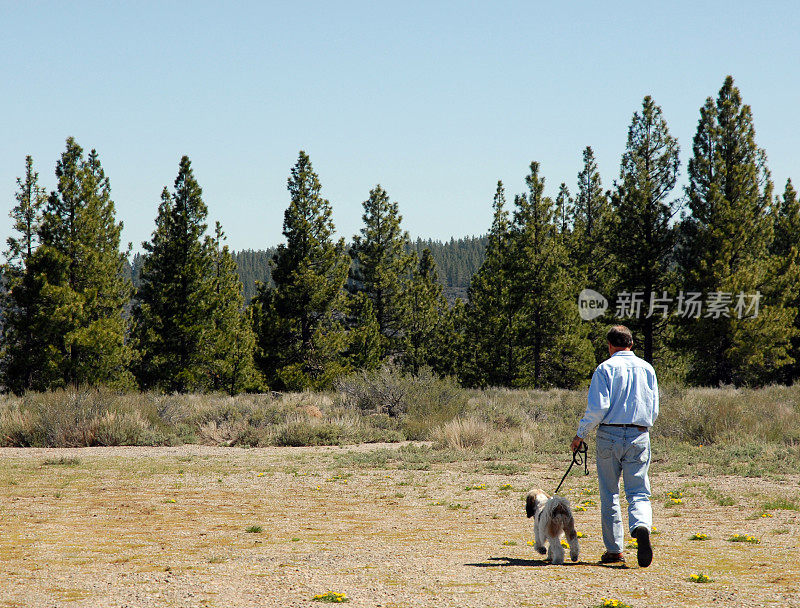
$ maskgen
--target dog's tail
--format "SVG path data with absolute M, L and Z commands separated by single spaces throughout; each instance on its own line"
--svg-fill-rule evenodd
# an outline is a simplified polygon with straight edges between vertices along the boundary
M 571 518 L 571 514 L 567 506 L 565 506 L 562 502 L 558 502 L 553 510 L 553 515 L 554 517 L 559 515 L 563 516 L 567 518 Z

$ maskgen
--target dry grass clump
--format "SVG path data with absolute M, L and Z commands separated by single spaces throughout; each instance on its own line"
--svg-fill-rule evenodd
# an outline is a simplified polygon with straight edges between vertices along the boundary
M 411 383 L 397 368 L 390 366 L 385 366 L 378 370 L 361 372 L 351 376 L 339 379 L 336 383 L 336 388 L 339 393 L 340 399 L 345 406 L 359 409 L 366 412 L 385 413 L 392 417 L 398 417 L 408 409 L 407 396 L 411 388 Z
M 793 445 L 800 443 L 800 386 L 771 386 L 760 389 L 748 389 L 728 387 L 716 388 L 673 388 L 662 392 L 662 403 L 661 414 L 654 429 L 655 435 L 692 443 L 709 444 L 720 442 L 737 443 L 756 441 L 781 443 Z
M 107 445 L 157 445 L 187 443 L 230 446 L 317 445 L 401 440 L 400 421 L 388 421 L 386 416 L 361 416 L 335 403 L 330 395 L 311 393 L 248 395 L 161 395 L 153 393 L 117 393 L 104 389 L 62 390 L 42 394 L 30 393 L 23 398 L 8 396 L 0 402 L 0 445 L 16 447 L 73 447 Z
M 0 409 L 0 444 L 15 447 L 72 447 L 118 445 L 160 445 L 168 442 L 168 437 L 159 431 L 156 411 L 142 405 L 137 395 L 121 395 L 105 389 L 80 390 L 60 390 L 47 393 L 30 393 L 19 399 L 8 396 Z
M 446 423 L 432 430 L 431 437 L 437 445 L 446 448 L 462 450 L 471 450 L 483 447 L 493 431 L 492 427 L 486 422 L 473 417 L 457 418 Z
M 469 393 L 451 379 L 440 379 L 428 369 L 424 369 L 416 376 L 403 375 L 397 368 L 386 366 L 378 370 L 360 373 L 338 381 L 336 387 L 339 392 L 339 398 L 343 406 L 370 414 L 382 414 L 402 420 L 402 430 L 408 439 L 429 439 L 433 430 L 450 421 L 465 411 Z

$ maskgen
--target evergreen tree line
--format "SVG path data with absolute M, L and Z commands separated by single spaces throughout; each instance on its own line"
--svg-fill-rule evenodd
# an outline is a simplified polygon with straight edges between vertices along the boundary
M 525 191 L 508 198 L 502 182 L 497 182 L 489 235 L 457 242 L 412 241 L 402 227 L 399 206 L 379 184 L 363 203 L 363 227 L 350 243 L 335 238 L 331 207 L 307 154 L 301 151 L 288 179 L 289 203 L 283 222 L 284 243 L 269 251 L 229 252 L 220 224 L 208 231 L 206 206 L 188 158 L 183 156 L 172 189 L 164 187 L 152 237 L 132 260 L 120 247 L 121 223 L 117 222 L 109 183 L 94 149 L 87 155 L 71 137 L 56 167 L 56 189 L 46 195 L 29 156 L 19 183 L 3 274 L 0 378 L 5 389 L 17 393 L 74 385 L 104 385 L 171 392 L 321 389 L 354 370 L 373 370 L 388 361 L 414 374 L 426 366 L 467 386 L 576 387 L 585 384 L 595 364 L 605 357 L 604 331 L 610 322 L 624 322 L 634 330 L 637 352 L 676 377 L 697 385 L 791 383 L 800 375 L 800 246 L 800 204 L 790 180 L 776 198 L 764 151 L 756 145 L 752 114 L 729 76 L 715 99 L 708 98 L 700 111 L 684 192 L 676 191 L 680 151 L 658 105 L 648 95 L 632 118 L 617 180 L 604 189 L 592 148 L 587 146 L 573 191 L 563 182 L 555 198 L 545 195 L 545 178 L 537 161 L 530 164 Z M 587 317 L 577 298 L 584 289 L 608 296 L 607 309 Z M 447 303 L 442 282 L 467 292 Z
M 678 141 L 671 135 L 660 107 L 648 95 L 632 118 L 617 180 L 604 191 L 592 148 L 587 146 L 573 195 L 563 182 L 554 200 L 544 196 L 539 164 L 531 163 L 527 193 L 515 196 L 513 208 L 509 211 L 502 182 L 498 184 L 485 262 L 471 282 L 465 317 L 466 358 L 459 369 L 462 382 L 471 385 L 536 386 L 570 386 L 582 384 L 592 367 L 607 356 L 604 335 L 609 322 L 625 323 L 633 329 L 638 353 L 674 378 L 696 385 L 792 383 L 800 376 L 800 340 L 798 254 L 800 235 L 800 205 L 790 179 L 782 195 L 775 198 L 765 152 L 757 146 L 751 111 L 729 75 L 715 99 L 708 98 L 701 109 L 688 166 L 688 183 L 683 193 L 675 191 L 680 163 Z M 609 297 L 608 311 L 590 321 L 577 321 L 576 296 L 587 288 Z
M 483 262 L 487 240 L 486 236 L 470 236 L 459 238 L 453 238 L 444 242 L 438 240 L 417 238 L 405 244 L 406 253 L 416 253 L 420 258 L 425 249 L 429 249 L 435 262 L 445 298 L 452 305 L 458 297 L 465 300 L 471 278 L 480 267 Z M 237 265 L 237 273 L 243 285 L 245 302 L 250 302 L 255 295 L 258 283 L 272 285 L 270 261 L 276 252 L 276 248 L 272 247 L 264 250 L 244 250 L 231 252 Z
M 445 298 L 452 305 L 457 298 L 466 299 L 468 289 L 471 278 L 480 267 L 483 261 L 488 240 L 487 236 L 468 236 L 443 242 L 438 240 L 416 238 L 407 247 L 407 253 L 416 252 L 419 257 L 426 248 L 430 250 L 437 267 Z M 275 246 L 262 250 L 249 249 L 231 252 L 237 267 L 237 273 L 242 283 L 245 302 L 250 302 L 256 293 L 258 283 L 272 284 L 270 262 L 276 250 Z M 139 287 L 139 270 L 144 257 L 137 252 L 129 264 L 126 260 L 124 273 L 130 279 L 135 290 Z

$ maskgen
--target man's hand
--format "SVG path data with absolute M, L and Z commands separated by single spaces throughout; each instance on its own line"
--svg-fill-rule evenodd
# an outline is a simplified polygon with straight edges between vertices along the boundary
M 573 452 L 573 453 L 578 451 L 580 449 L 582 444 L 584 443 L 582 438 L 576 435 L 572 441 L 570 446 Z

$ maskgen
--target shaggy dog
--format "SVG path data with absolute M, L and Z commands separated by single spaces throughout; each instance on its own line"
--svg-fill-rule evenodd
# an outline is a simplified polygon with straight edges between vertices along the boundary
M 551 498 L 540 489 L 532 489 L 526 497 L 526 516 L 535 518 L 535 548 L 541 554 L 547 554 L 552 564 L 560 565 L 564 563 L 564 551 L 560 541 L 561 533 L 565 534 L 570 550 L 570 557 L 573 562 L 577 561 L 579 556 L 579 543 L 574 524 L 574 520 L 569 501 L 563 497 L 555 496 Z M 545 546 L 545 541 L 549 541 L 549 551 Z

